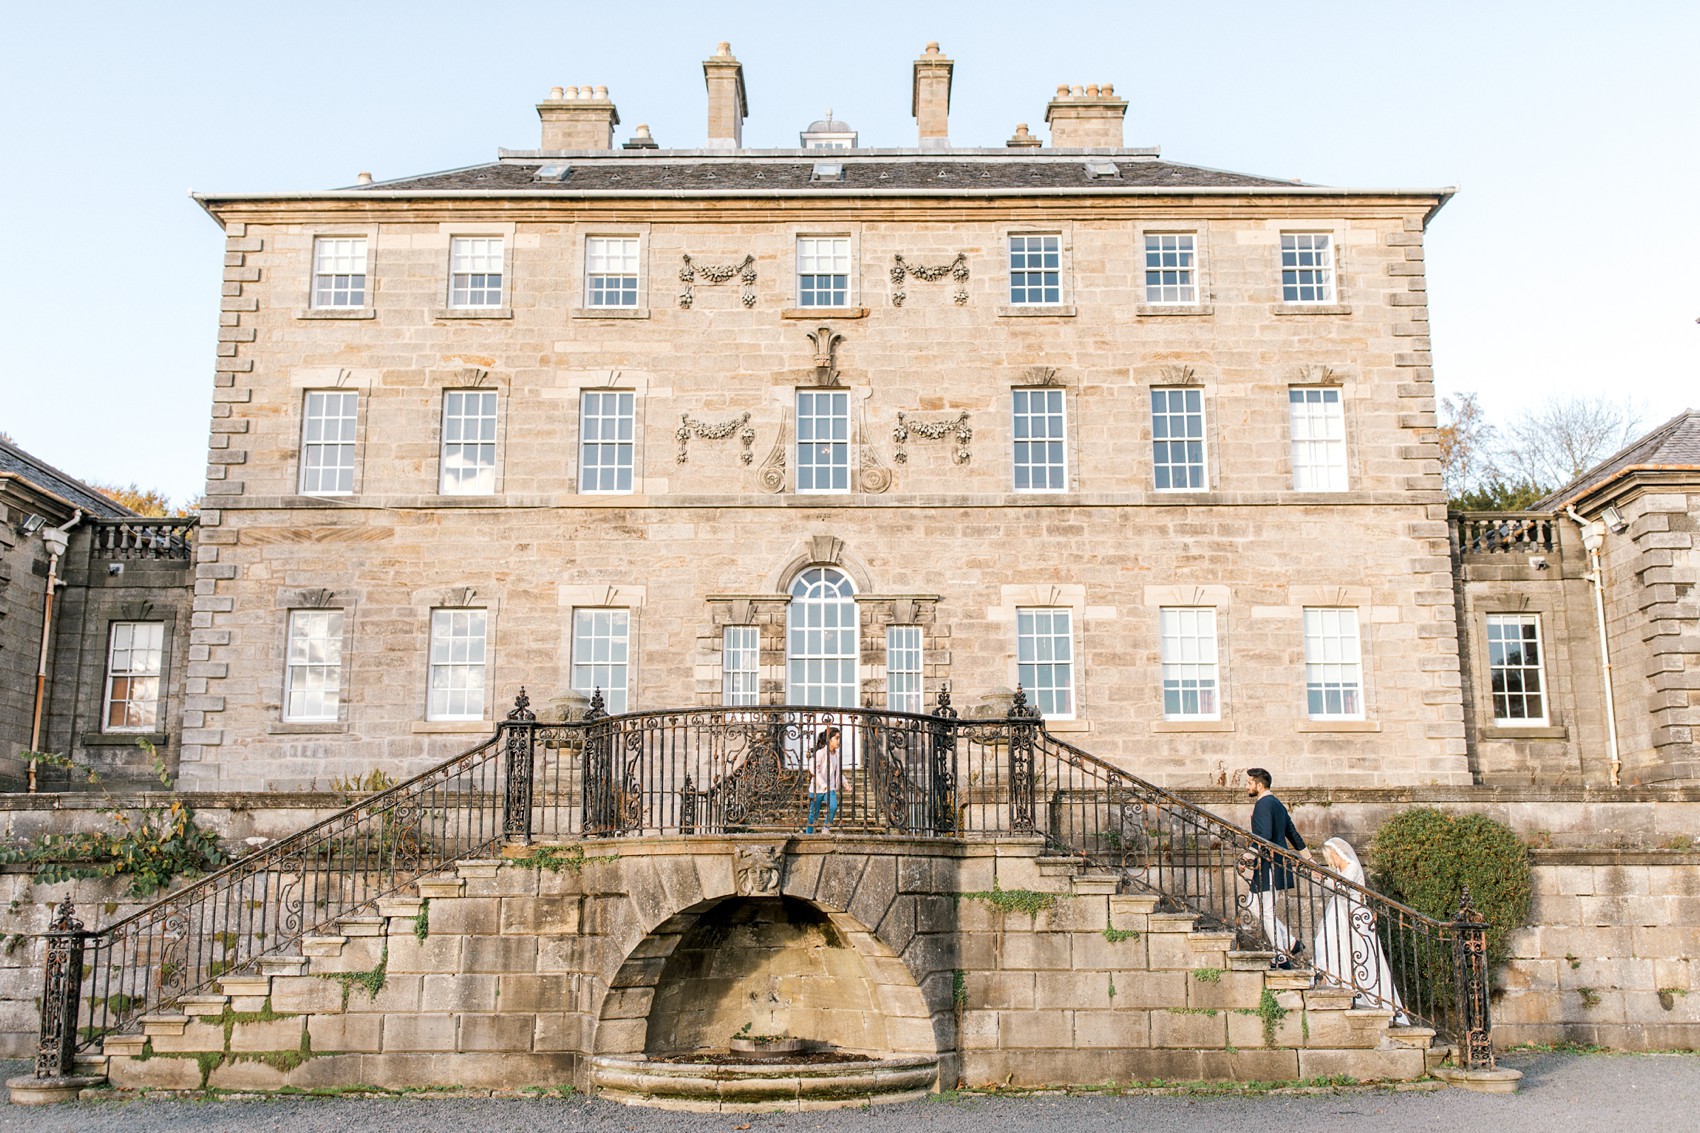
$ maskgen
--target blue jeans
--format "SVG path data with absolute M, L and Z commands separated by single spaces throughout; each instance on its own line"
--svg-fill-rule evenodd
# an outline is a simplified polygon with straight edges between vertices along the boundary
M 827 811 L 825 826 L 829 828 L 836 819 L 839 807 L 839 792 L 835 790 L 822 793 L 811 793 L 808 820 L 805 833 L 813 834 L 824 803 Z

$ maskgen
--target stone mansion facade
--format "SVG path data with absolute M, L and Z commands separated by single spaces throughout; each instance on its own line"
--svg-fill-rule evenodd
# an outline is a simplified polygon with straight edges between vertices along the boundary
M 705 63 L 709 138 L 699 149 L 662 149 L 645 127 L 616 149 L 619 113 L 603 88 L 556 88 L 540 105 L 541 145 L 460 170 L 322 191 L 200 195 L 227 238 L 205 504 L 195 542 L 192 609 L 164 648 L 174 690 L 160 730 L 188 790 L 288 790 L 380 769 L 399 777 L 487 736 L 523 684 L 540 707 L 601 692 L 609 709 L 783 703 L 928 711 L 945 687 L 965 713 L 1003 713 L 1018 684 L 1059 734 L 1158 783 L 1201 786 L 1258 763 L 1285 785 L 1394 786 L 1692 779 L 1700 661 L 1693 620 L 1700 453 L 1606 469 L 1565 497 L 1604 545 L 1596 561 L 1570 517 L 1449 519 L 1440 474 L 1422 240 L 1450 189 L 1337 189 L 1178 164 L 1123 142 L 1125 103 L 1110 86 L 1060 87 L 1046 108 L 1048 144 L 1022 126 L 1002 149 L 955 147 L 947 134 L 952 63 L 932 45 L 913 65 L 917 146 L 864 149 L 844 122 L 819 121 L 784 151 L 742 146 L 748 99 L 741 66 L 725 47 Z M 94 682 L 57 688 L 61 721 Z M 1691 415 L 1669 425 L 1679 450 L 1700 432 Z

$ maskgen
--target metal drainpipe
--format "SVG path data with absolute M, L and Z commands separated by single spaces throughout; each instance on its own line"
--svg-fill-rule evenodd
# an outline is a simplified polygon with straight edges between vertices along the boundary
M 44 705 L 44 695 L 50 651 L 52 615 L 56 589 L 61 584 L 56 572 L 60 559 L 68 547 L 68 532 L 83 519 L 83 513 L 79 508 L 67 523 L 57 528 L 44 529 L 40 534 L 50 553 L 49 569 L 46 586 L 42 635 L 36 683 L 29 754 L 27 791 L 32 794 L 37 791 L 37 758 Z
M 1566 514 L 1579 526 L 1590 565 L 1589 579 L 1593 586 L 1598 633 L 1602 657 L 1602 672 L 1610 757 L 1610 786 L 1620 786 L 1621 763 L 1613 693 L 1612 669 L 1603 599 L 1603 572 L 1599 553 L 1606 535 L 1606 526 L 1602 520 L 1587 521 L 1572 508 L 1566 508 Z

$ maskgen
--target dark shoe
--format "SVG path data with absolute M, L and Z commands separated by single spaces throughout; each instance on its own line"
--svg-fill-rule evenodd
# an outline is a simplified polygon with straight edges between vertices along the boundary
M 1288 971 L 1294 969 L 1294 964 L 1291 958 L 1287 956 L 1280 956 L 1270 961 L 1270 970 Z

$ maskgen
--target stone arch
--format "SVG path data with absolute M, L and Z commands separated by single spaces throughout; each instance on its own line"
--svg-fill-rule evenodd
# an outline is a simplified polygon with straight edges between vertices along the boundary
M 697 868 L 701 897 L 682 908 L 635 910 L 648 928 L 628 932 L 626 945 L 602 967 L 607 990 L 594 1010 L 595 1028 L 588 1054 L 631 1055 L 662 1049 L 670 1039 L 704 1033 L 705 1018 L 680 1027 L 678 1017 L 656 1029 L 651 1014 L 678 1001 L 680 992 L 666 988 L 669 981 L 702 976 L 715 937 L 743 932 L 743 943 L 771 948 L 792 928 L 799 944 L 812 944 L 816 956 L 787 956 L 779 964 L 731 963 L 705 977 L 729 982 L 698 989 L 723 994 L 729 1002 L 756 989 L 784 997 L 800 985 L 788 976 L 822 973 L 838 978 L 839 1010 L 864 1011 L 853 1037 L 846 1019 L 821 1014 L 822 1005 L 804 1000 L 771 1004 L 770 1018 L 796 1018 L 819 1033 L 800 1035 L 871 1053 L 939 1055 L 953 1043 L 947 974 L 912 972 L 919 956 L 931 954 L 915 934 L 913 905 L 902 907 L 895 891 L 896 857 L 883 854 L 818 854 L 781 855 L 783 882 L 763 889 L 735 870 Z M 647 891 L 689 896 L 666 882 Z M 645 887 L 642 877 L 630 877 L 634 902 Z M 721 853 L 734 852 L 747 840 L 734 837 Z M 733 1021 L 724 1037 L 714 1033 L 722 1042 L 742 1024 Z M 871 876 L 866 895 L 857 892 Z
M 764 590 L 769 593 L 786 594 L 792 581 L 799 572 L 811 566 L 833 566 L 849 575 L 859 595 L 874 593 L 873 577 L 865 561 L 850 551 L 843 540 L 831 535 L 816 535 L 800 541 L 794 546 L 792 554 L 775 570 L 768 575 L 764 582 Z

